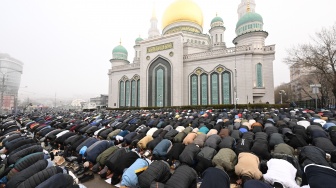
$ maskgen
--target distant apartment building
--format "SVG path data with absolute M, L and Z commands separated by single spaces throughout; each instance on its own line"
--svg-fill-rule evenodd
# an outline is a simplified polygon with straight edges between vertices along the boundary
M 90 103 L 92 103 L 96 104 L 96 107 L 97 109 L 106 108 L 108 104 L 108 95 L 104 95 L 102 93 L 99 97 L 91 98 L 90 99 Z
M 18 90 L 19 90 L 23 68 L 23 63 L 16 59 L 5 53 L 0 53 L 0 108 L 1 112 L 13 110 L 16 107 L 17 103 Z
M 301 67 L 295 64 L 290 67 L 290 81 L 289 83 L 291 91 L 290 101 L 302 102 L 306 107 L 311 105 L 315 106 L 315 100 L 318 99 L 318 106 L 321 107 L 334 106 L 336 102 L 334 97 L 331 91 L 331 88 L 326 85 L 325 80 L 321 80 L 321 75 L 317 74 L 314 68 Z M 319 87 L 318 89 L 319 91 L 316 95 L 313 91 L 312 85 L 318 85 Z

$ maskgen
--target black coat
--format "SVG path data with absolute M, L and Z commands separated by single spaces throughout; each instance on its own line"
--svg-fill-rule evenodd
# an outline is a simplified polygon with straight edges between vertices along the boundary
M 166 162 L 159 160 L 160 161 L 155 161 L 151 163 L 145 171 L 138 176 L 138 178 L 139 186 L 142 188 L 146 188 L 150 187 L 151 183 L 155 181 L 165 183 L 170 177 L 171 176 L 169 164 L 166 163 Z
M 209 168 L 203 172 L 202 176 L 203 178 L 200 188 L 230 188 L 230 178 L 228 174 L 224 171 L 217 168 L 211 167 Z
M 52 176 L 59 173 L 63 173 L 63 171 L 60 167 L 54 166 L 47 168 L 35 174 L 20 184 L 17 188 L 35 188 L 40 184 L 51 177 Z
M 68 174 L 59 173 L 52 176 L 37 186 L 36 188 L 58 188 L 71 187 L 74 183 L 74 181 L 72 176 Z
M 313 164 L 312 163 L 321 165 L 326 166 L 330 166 L 326 159 L 326 152 L 321 149 L 317 147 L 313 146 L 306 146 L 302 148 L 299 157 L 299 161 L 302 166 L 303 167 L 309 164 Z
M 28 147 L 24 149 L 22 149 L 22 150 L 12 154 L 13 155 L 9 155 L 7 162 L 8 165 L 14 164 L 16 161 L 23 157 L 32 153 L 41 152 L 43 151 L 43 148 L 39 145 L 35 145 Z
M 197 174 L 195 170 L 190 167 L 186 165 L 181 165 L 183 166 L 178 167 L 175 171 L 171 177 L 167 182 L 165 186 L 165 188 L 196 188 L 197 186 Z
M 179 161 L 182 163 L 189 164 L 187 165 L 192 166 L 194 165 L 196 161 L 196 157 L 198 153 L 199 153 L 201 149 L 194 144 L 189 144 L 189 146 L 188 144 L 180 155 L 179 157 Z
M 25 169 L 36 162 L 42 159 L 44 159 L 44 153 L 42 152 L 37 152 L 28 155 L 18 160 L 15 164 L 13 169 L 8 173 L 7 178 L 10 179 L 17 173 Z
M 35 174 L 43 170 L 47 167 L 48 163 L 47 160 L 43 159 L 36 162 L 25 169 L 24 169 L 16 174 L 10 179 L 6 185 L 6 187 L 10 188 L 14 188 L 18 187 L 18 185 L 25 181 L 25 180 L 29 178 Z

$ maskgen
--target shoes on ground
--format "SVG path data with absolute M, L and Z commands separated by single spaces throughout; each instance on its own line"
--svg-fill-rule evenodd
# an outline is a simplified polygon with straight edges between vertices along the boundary
M 91 172 L 87 172 L 89 173 L 86 173 L 82 176 L 79 178 L 79 181 L 82 183 L 89 181 L 93 179 L 94 179 L 94 174 Z

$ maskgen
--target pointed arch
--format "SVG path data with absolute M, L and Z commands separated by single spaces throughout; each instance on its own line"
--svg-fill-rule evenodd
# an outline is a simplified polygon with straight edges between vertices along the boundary
M 260 63 L 259 62 L 256 66 L 256 87 L 261 88 L 259 87 L 263 87 L 263 79 L 262 64 Z
M 172 70 L 170 63 L 162 57 L 158 57 L 151 63 L 148 69 L 148 78 L 149 76 L 148 83 L 148 106 L 171 106 L 171 75 L 172 73 L 171 68 Z
M 222 92 L 223 100 L 222 98 L 223 104 L 231 104 L 231 97 L 232 99 L 231 92 L 231 73 L 228 71 L 224 71 L 222 74 Z
M 119 105 L 120 107 L 124 107 L 125 105 L 125 83 L 122 79 L 119 83 Z
M 190 104 L 193 105 L 198 105 L 198 75 L 194 74 L 193 73 L 190 77 L 190 92 L 191 94 L 190 101 L 191 99 Z
M 210 85 L 211 91 L 211 104 L 219 104 L 219 76 L 217 72 L 213 72 L 211 75 L 211 80 L 210 78 L 211 87 Z
M 200 75 L 201 79 L 201 85 L 200 90 L 201 88 L 201 105 L 208 105 L 208 74 L 204 73 Z

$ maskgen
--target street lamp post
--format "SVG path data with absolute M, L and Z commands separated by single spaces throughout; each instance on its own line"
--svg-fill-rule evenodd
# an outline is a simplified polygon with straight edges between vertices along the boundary
M 284 90 L 280 90 L 279 92 L 280 96 L 280 104 L 284 103 L 282 101 L 282 96 L 283 94 L 286 95 L 286 92 Z
M 237 95 L 237 73 L 236 60 L 236 56 L 237 44 L 239 43 L 235 42 L 234 41 L 235 49 L 235 63 L 234 67 L 235 73 L 235 82 L 234 91 L 235 95 L 234 104 L 235 112 L 237 109 L 237 104 L 238 100 Z
M 321 87 L 321 84 L 314 84 L 309 86 L 312 88 L 312 93 L 316 95 L 315 102 L 315 111 L 317 109 L 317 105 L 318 99 L 319 88 Z

